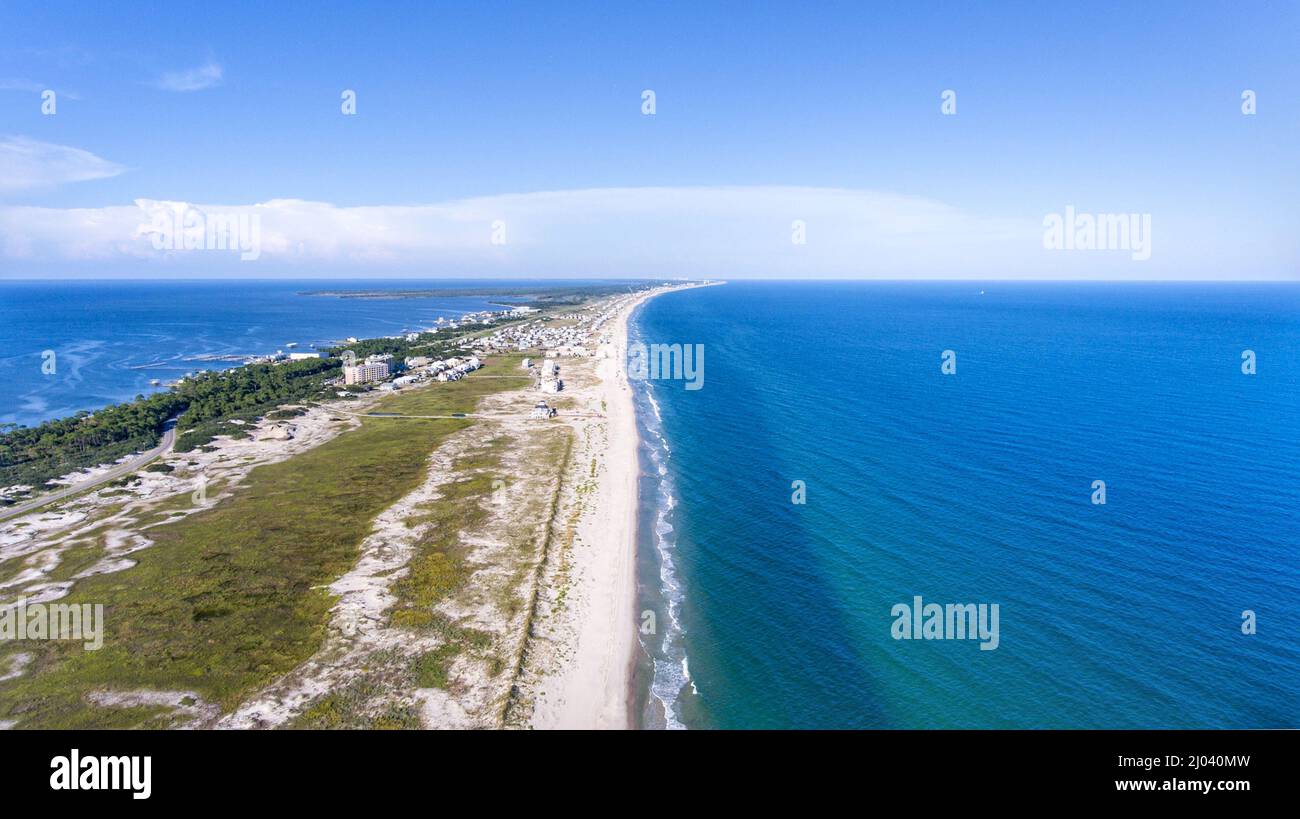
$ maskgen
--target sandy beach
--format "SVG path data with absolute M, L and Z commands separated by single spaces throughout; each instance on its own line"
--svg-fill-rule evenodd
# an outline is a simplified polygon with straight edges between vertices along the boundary
M 342 724 L 362 727 L 399 712 L 406 727 L 612 729 L 633 727 L 631 683 L 638 643 L 635 605 L 639 467 L 637 419 L 626 369 L 629 316 L 646 300 L 675 287 L 603 299 L 589 317 L 590 343 L 585 353 L 556 358 L 565 386 L 548 397 L 558 415 L 546 420 L 530 417 L 539 392 L 528 370 L 510 369 L 474 378 L 521 379 L 521 388 L 496 392 L 480 400 L 473 425 L 445 437 L 430 454 L 423 481 L 375 517 L 352 568 L 327 586 L 334 598 L 325 639 L 312 656 L 245 697 L 233 711 L 224 711 L 195 691 L 146 688 L 101 690 L 87 701 L 101 708 L 167 706 L 172 727 L 271 728 L 288 724 L 312 725 L 324 708 L 337 710 Z M 0 525 L 0 558 L 24 560 L 24 567 L 0 584 L 0 598 L 21 595 L 36 602 L 62 598 L 84 576 L 125 571 L 136 565 L 136 552 L 154 547 L 152 528 L 178 521 L 239 494 L 255 468 L 287 461 L 361 428 L 361 417 L 384 398 L 376 392 L 345 406 L 316 407 L 287 423 L 266 421 L 251 426 L 248 438 L 219 437 L 204 449 L 163 455 L 172 473 L 138 472 L 126 486 L 102 486 L 46 510 L 16 517 Z M 428 524 L 428 509 L 447 507 L 446 495 L 477 475 L 494 488 L 476 523 L 452 534 L 464 554 L 467 581 L 447 592 L 431 611 L 451 629 L 417 630 L 392 623 L 397 588 L 428 539 L 440 531 Z M 103 541 L 103 558 L 74 577 L 55 576 L 70 550 L 87 545 L 95 535 Z M 425 657 L 442 657 L 439 677 L 413 678 L 411 668 Z M 201 505 L 174 502 L 192 490 L 197 476 L 206 477 L 209 495 Z M 448 646 L 448 633 L 476 634 L 474 646 Z M 436 394 L 445 387 L 428 383 L 402 395 Z M 26 673 L 23 657 L 8 673 Z
M 606 410 L 599 429 L 587 431 L 602 438 L 605 446 L 597 449 L 597 483 L 589 505 L 578 521 L 573 571 L 574 585 L 571 627 L 558 634 L 569 660 L 541 681 L 532 726 L 539 728 L 585 728 L 614 729 L 630 727 L 629 702 L 631 673 L 636 649 L 635 574 L 638 469 L 638 439 L 632 395 L 622 364 L 626 359 L 627 327 L 631 312 L 653 293 L 627 300 L 610 323 L 610 343 L 601 348 L 595 367 L 594 397 Z
M 631 681 L 637 653 L 636 569 L 639 467 L 639 437 L 632 390 L 626 375 L 628 324 L 632 313 L 646 300 L 678 288 L 662 288 L 621 301 L 609 324 L 608 343 L 600 349 L 595 366 L 596 384 L 574 391 L 588 403 L 604 410 L 602 419 L 579 436 L 599 442 L 593 449 L 595 485 L 588 502 L 581 507 L 572 555 L 570 603 L 562 613 L 551 613 L 549 626 L 547 612 L 541 610 L 533 628 L 537 652 L 552 659 L 552 663 L 536 663 L 544 674 L 535 682 L 533 727 L 571 729 L 617 729 L 634 727 Z

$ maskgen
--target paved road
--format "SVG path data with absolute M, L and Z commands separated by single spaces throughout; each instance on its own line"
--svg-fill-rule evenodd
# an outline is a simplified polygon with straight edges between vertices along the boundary
M 176 418 L 166 422 L 162 440 L 157 447 L 112 468 L 103 474 L 87 480 L 43 495 L 34 499 L 0 511 L 0 520 L 26 513 L 108 482 L 133 473 L 173 448 L 176 435 Z

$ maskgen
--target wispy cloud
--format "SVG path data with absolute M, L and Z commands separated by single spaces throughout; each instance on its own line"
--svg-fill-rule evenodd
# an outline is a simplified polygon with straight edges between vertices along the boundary
M 119 175 L 126 168 L 82 149 L 40 141 L 20 136 L 0 137 L 0 195 L 28 190 L 49 188 L 68 183 L 107 178 Z
M 223 69 L 221 65 L 211 60 L 204 65 L 187 70 L 164 73 L 155 83 L 156 87 L 169 91 L 182 92 L 191 92 L 205 89 L 219 85 L 223 78 Z
M 0 90 L 9 91 L 19 91 L 35 93 L 40 93 L 49 87 L 40 83 L 26 79 L 16 78 L 0 78 Z
M 0 91 L 15 91 L 42 94 L 48 90 L 55 90 L 50 85 L 19 78 L 0 78 Z M 81 96 L 77 92 L 64 90 L 57 90 L 60 99 L 81 100 Z

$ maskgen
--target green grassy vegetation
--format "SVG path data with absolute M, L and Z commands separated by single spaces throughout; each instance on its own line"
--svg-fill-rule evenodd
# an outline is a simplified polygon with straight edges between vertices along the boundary
M 107 527 L 100 527 L 73 541 L 61 552 L 59 564 L 51 570 L 48 576 L 49 580 L 56 582 L 71 580 L 75 575 L 90 568 L 103 558 Z
M 434 605 L 461 587 L 469 575 L 460 533 L 481 523 L 486 516 L 486 509 L 482 501 L 491 491 L 491 477 L 483 475 L 454 482 L 444 487 L 444 496 L 428 506 L 415 522 L 433 524 L 417 544 L 417 550 L 408 567 L 408 573 L 395 584 L 394 589 L 400 599 L 390 615 L 392 624 L 399 626 L 423 626 L 432 621 Z
M 175 716 L 169 707 L 158 705 L 111 707 L 102 708 L 102 714 L 94 727 L 98 729 L 113 730 L 141 729 L 146 730 L 159 730 L 171 727 L 175 721 Z
M 307 659 L 322 644 L 332 600 L 325 586 L 350 568 L 375 516 L 417 486 L 424 476 L 427 456 L 445 436 L 475 423 L 470 419 L 366 419 L 360 426 L 289 460 L 252 469 L 235 495 L 206 510 L 146 531 L 156 545 L 132 554 L 138 565 L 125 571 L 82 579 L 62 602 L 104 604 L 105 645 L 98 651 L 85 651 L 78 642 L 13 642 L 0 646 L 0 663 L 19 650 L 35 655 L 25 675 L 0 683 L 0 719 L 18 720 L 18 727 L 101 727 L 117 716 L 87 703 L 84 695 L 94 690 L 190 690 L 228 710 L 253 691 Z M 408 414 L 472 412 L 481 396 L 518 386 L 512 380 L 471 378 L 394 395 L 379 404 L 378 410 Z M 454 561 L 424 561 L 420 583 L 412 584 L 409 599 L 427 601 L 458 578 Z M 517 356 L 504 356 L 484 367 L 483 374 L 501 374 L 518 365 Z M 467 495 L 482 491 L 481 482 L 463 488 Z
M 265 418 L 269 420 L 286 420 L 306 414 L 308 411 L 308 407 L 304 406 L 295 407 L 275 410 L 266 414 Z
M 412 670 L 416 686 L 422 688 L 433 688 L 446 689 L 448 682 L 449 667 L 457 652 L 457 646 L 450 644 L 446 644 L 433 651 L 427 652 L 416 659 L 413 665 Z
M 383 688 L 377 680 L 370 677 L 364 677 L 353 682 L 346 687 L 323 696 L 292 721 L 287 727 L 293 729 L 330 730 L 359 729 L 388 730 L 407 730 L 421 728 L 419 716 L 413 707 L 396 703 L 390 705 L 377 715 L 368 715 L 368 707 L 373 698 L 382 694 Z
M 500 478 L 500 461 L 508 439 L 498 437 L 455 460 L 451 466 L 454 473 L 466 476 L 444 484 L 437 499 L 423 506 L 420 513 L 407 520 L 408 527 L 430 524 L 416 544 L 416 553 L 409 565 L 407 574 L 393 585 L 398 601 L 390 613 L 392 625 L 403 627 L 427 627 L 438 619 L 432 607 L 462 586 L 470 574 L 461 537 L 463 533 L 481 525 L 488 516 L 488 504 Z
M 24 555 L 9 558 L 4 560 L 0 560 L 0 583 L 6 583 L 21 573 L 26 566 L 28 555 Z
M 383 704 L 395 691 L 409 691 L 416 688 L 449 689 L 451 665 L 464 645 L 470 645 L 481 651 L 490 646 L 491 636 L 483 632 L 461 629 L 462 633 L 435 650 L 411 657 L 391 649 L 374 656 L 361 675 L 346 686 L 320 697 L 284 727 L 291 729 L 334 730 L 339 729 L 417 729 L 422 727 L 415 707 L 393 701 Z M 503 666 L 499 659 L 489 658 L 492 675 L 499 674 Z M 458 631 L 442 620 L 441 625 L 453 632 Z

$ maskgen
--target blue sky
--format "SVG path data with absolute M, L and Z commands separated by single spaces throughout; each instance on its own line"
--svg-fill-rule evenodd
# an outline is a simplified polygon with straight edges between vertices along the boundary
M 10 184 L 0 183 L 0 272 L 2 276 L 183 275 L 228 267 L 245 275 L 519 275 L 803 275 L 1162 278 L 1297 278 L 1300 117 L 1300 3 L 1093 3 L 1073 10 L 1035 3 L 720 4 L 435 4 L 100 4 L 48 2 L 0 5 L 0 139 L 8 139 Z M 268 251 L 252 270 L 201 254 L 157 261 L 79 225 L 126 222 L 138 199 L 246 208 L 278 199 L 329 204 L 330 213 L 284 206 L 267 216 Z M 1043 217 L 1069 206 L 1092 213 L 1150 213 L 1154 250 L 1146 263 L 1115 252 L 1044 255 L 1040 240 Z M 442 239 L 323 247 L 360 206 L 370 235 L 427 230 Z M 474 247 L 497 209 L 512 236 L 506 245 Z M 807 245 L 787 247 L 794 219 L 807 222 Z M 940 114 L 940 92 L 957 92 L 957 115 Z M 357 92 L 357 116 L 339 112 L 344 88 Z M 41 114 L 42 89 L 58 93 L 55 116 Z M 1258 114 L 1241 114 L 1242 90 L 1257 94 Z M 656 93 L 656 114 L 641 114 L 642 90 Z M 448 222 L 473 225 L 471 237 L 442 232 Z

